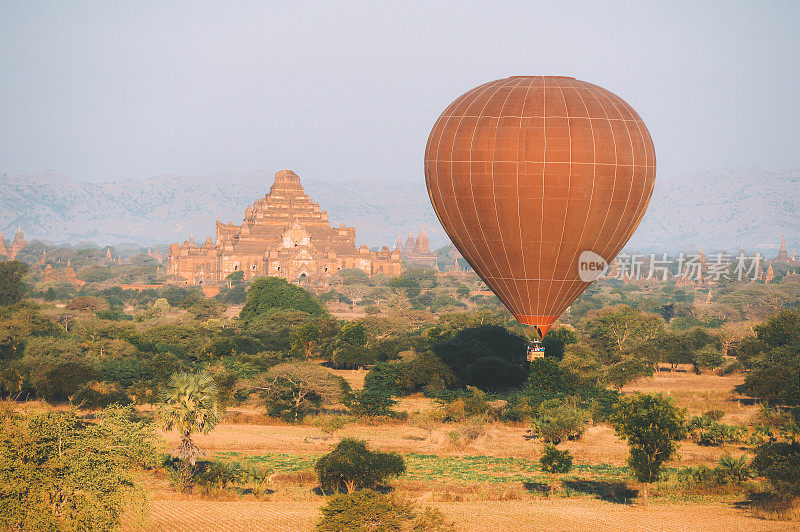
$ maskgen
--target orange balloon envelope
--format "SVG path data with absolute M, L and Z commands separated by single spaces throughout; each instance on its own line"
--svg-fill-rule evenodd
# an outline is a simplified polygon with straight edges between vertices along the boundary
M 430 198 L 438 217 L 459 252 L 521 323 L 535 326 L 543 337 L 557 318 L 586 289 L 596 268 L 607 266 L 634 233 L 646 210 L 654 187 L 656 161 L 652 140 L 641 118 L 624 100 L 599 86 L 567 77 L 519 76 L 489 82 L 463 94 L 442 113 L 430 133 L 425 154 L 425 175 Z

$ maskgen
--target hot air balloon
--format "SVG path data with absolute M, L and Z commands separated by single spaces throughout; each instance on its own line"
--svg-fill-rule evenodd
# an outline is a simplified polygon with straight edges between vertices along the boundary
M 570 77 L 552 76 L 516 76 L 489 82 L 464 93 L 445 109 L 430 132 L 425 154 L 425 176 L 431 202 L 439 219 L 457 249 L 520 323 L 534 326 L 542 339 L 554 322 L 590 284 L 586 271 L 607 266 L 634 233 L 646 210 L 654 187 L 656 160 L 652 140 L 643 121 L 630 105 L 608 90 Z

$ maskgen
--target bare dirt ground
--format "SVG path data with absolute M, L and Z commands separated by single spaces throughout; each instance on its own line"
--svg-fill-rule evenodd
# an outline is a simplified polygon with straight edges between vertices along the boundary
M 797 522 L 759 520 L 732 503 L 667 503 L 656 499 L 650 506 L 618 504 L 587 497 L 547 497 L 533 495 L 516 486 L 509 497 L 505 487 L 455 485 L 435 486 L 400 479 L 396 484 L 398 494 L 416 499 L 421 506 L 428 505 L 439 508 L 463 531 L 547 530 L 723 530 L 727 531 L 800 530 Z M 542 449 L 540 441 L 526 439 L 527 427 L 502 424 L 487 424 L 483 435 L 467 446 L 455 445 L 446 434 L 458 427 L 450 424 L 438 426 L 428 435 L 426 430 L 405 423 L 372 425 L 350 424 L 332 438 L 313 426 L 277 424 L 267 425 L 222 423 L 209 434 L 197 436 L 196 443 L 211 455 L 220 452 L 236 451 L 246 455 L 281 453 L 316 456 L 329 451 L 341 436 L 355 436 L 368 440 L 373 448 L 389 451 L 447 456 L 476 455 L 538 459 Z M 150 513 L 145 523 L 125 522 L 128 530 L 144 528 L 155 531 L 188 530 L 260 530 L 293 531 L 312 530 L 325 499 L 312 493 L 312 480 L 295 478 L 262 501 L 247 499 L 219 500 L 176 494 L 162 478 L 148 487 L 151 498 Z M 725 423 L 744 423 L 757 413 L 758 407 L 741 405 L 733 388 L 742 382 L 741 376 L 696 375 L 684 372 L 662 372 L 653 377 L 640 380 L 624 388 L 624 392 L 666 393 L 691 415 L 714 409 L 725 410 Z M 579 440 L 562 443 L 574 455 L 576 463 L 624 465 L 628 449 L 606 424 L 591 427 Z M 668 464 L 677 468 L 702 464 L 712 465 L 725 453 L 740 454 L 745 451 L 734 447 L 724 448 L 702 447 L 687 441 L 680 446 L 680 459 Z M 435 401 L 419 396 L 402 399 L 397 408 L 410 412 L 424 412 L 437 407 Z M 355 387 L 361 387 L 365 371 L 338 372 Z M 443 495 L 458 489 L 475 491 L 462 499 L 442 499 Z M 166 433 L 166 446 L 173 449 L 177 442 L 176 433 Z
M 671 505 L 629 506 L 588 499 L 539 499 L 526 501 L 490 501 L 429 504 L 440 509 L 462 531 L 469 532 L 546 530 L 551 531 L 697 531 L 780 531 L 799 529 L 791 523 L 757 520 L 740 511 L 725 505 Z M 125 530 L 145 529 L 155 532 L 201 530 L 250 531 L 254 530 L 290 532 L 313 530 L 323 501 L 310 502 L 194 501 L 152 501 L 150 517 L 143 523 L 126 523 Z

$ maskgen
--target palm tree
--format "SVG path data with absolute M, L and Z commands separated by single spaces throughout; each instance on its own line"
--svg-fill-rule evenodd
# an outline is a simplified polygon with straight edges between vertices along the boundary
M 217 400 L 217 389 L 211 376 L 203 372 L 196 373 L 182 373 L 174 374 L 163 393 L 163 403 L 160 410 L 160 416 L 163 421 L 165 430 L 178 429 L 181 438 L 178 454 L 182 464 L 182 480 L 188 484 L 197 458 L 203 452 L 192 442 L 192 434 L 197 433 L 207 434 L 220 421 L 221 417 Z

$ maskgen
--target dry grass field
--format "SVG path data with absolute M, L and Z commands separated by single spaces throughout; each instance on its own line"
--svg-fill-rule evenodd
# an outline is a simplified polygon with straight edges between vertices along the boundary
M 149 478 L 150 512 L 144 523 L 126 519 L 126 529 L 171 530 L 312 530 L 325 499 L 312 491 L 317 484 L 311 469 L 317 456 L 329 451 L 341 436 L 354 436 L 368 440 L 373 448 L 405 454 L 409 473 L 392 483 L 397 494 L 415 500 L 419 506 L 433 506 L 442 510 L 461 530 L 749 530 L 789 530 L 798 528 L 796 522 L 761 520 L 731 497 L 709 497 L 688 501 L 667 497 L 655 498 L 647 508 L 635 499 L 613 502 L 602 500 L 601 491 L 595 487 L 609 483 L 591 480 L 617 476 L 635 490 L 635 483 L 624 477 L 627 448 L 606 425 L 593 426 L 578 440 L 561 444 L 573 453 L 581 482 L 561 482 L 562 495 L 551 496 L 537 488 L 550 482 L 533 465 L 543 449 L 540 441 L 527 438 L 527 427 L 488 423 L 483 434 L 467 445 L 455 443 L 448 434 L 459 427 L 451 424 L 435 426 L 431 432 L 401 422 L 389 424 L 350 424 L 332 437 L 309 425 L 223 423 L 208 435 L 198 436 L 195 442 L 210 455 L 270 465 L 276 469 L 270 489 L 274 491 L 260 500 L 251 495 L 181 495 L 170 489 L 165 478 Z M 741 382 L 741 376 L 696 375 L 684 372 L 664 372 L 628 385 L 623 392 L 667 393 L 692 416 L 714 408 L 726 411 L 725 422 L 742 424 L 757 412 L 757 407 L 741 405 L 733 388 Z M 679 459 L 668 465 L 674 467 L 715 464 L 723 453 L 742 454 L 740 447 L 702 447 L 687 441 L 681 444 Z M 436 402 L 420 396 L 404 398 L 397 407 L 412 413 L 436 408 Z M 338 372 L 355 387 L 360 387 L 365 371 Z M 164 434 L 166 448 L 173 448 L 177 441 L 175 432 Z M 253 419 L 258 419 L 258 411 L 252 410 Z

